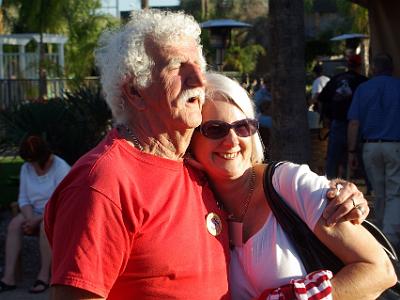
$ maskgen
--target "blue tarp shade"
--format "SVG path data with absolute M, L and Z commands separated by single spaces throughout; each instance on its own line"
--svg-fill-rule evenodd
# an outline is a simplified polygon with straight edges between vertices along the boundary
M 337 41 L 350 39 L 357 38 L 368 38 L 368 35 L 356 33 L 351 33 L 349 34 L 344 34 L 334 37 L 329 40 L 333 41 Z
M 231 19 L 216 19 L 214 20 L 209 20 L 200 24 L 201 28 L 222 28 L 224 27 L 233 28 L 252 27 L 252 25 L 247 23 L 242 22 L 233 20 Z

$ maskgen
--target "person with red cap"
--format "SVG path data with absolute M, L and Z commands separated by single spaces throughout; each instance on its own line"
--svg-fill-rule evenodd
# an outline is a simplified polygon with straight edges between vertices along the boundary
M 351 104 L 354 92 L 359 85 L 367 80 L 366 76 L 361 75 L 361 69 L 362 63 L 360 55 L 350 55 L 347 59 L 347 71 L 338 74 L 330 80 L 318 96 L 318 100 L 321 104 L 322 108 L 321 115 L 321 119 L 328 121 L 329 127 L 329 135 L 326 164 L 326 176 L 330 179 L 346 175 L 345 171 L 347 168 L 347 113 Z

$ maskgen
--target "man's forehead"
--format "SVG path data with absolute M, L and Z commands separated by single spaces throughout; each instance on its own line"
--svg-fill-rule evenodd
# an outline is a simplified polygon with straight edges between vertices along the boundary
M 199 61 L 200 59 L 200 52 L 199 52 L 196 44 L 186 43 L 188 44 L 164 45 L 159 48 L 158 55 L 159 55 L 164 59 L 168 61 L 174 60 L 177 61 Z
M 181 41 L 171 42 L 170 42 L 160 45 L 160 49 L 164 50 L 167 54 L 174 53 L 185 53 L 185 54 L 189 52 L 191 55 L 198 54 L 196 50 L 198 46 L 198 45 L 194 39 L 188 40 L 190 39 L 185 39 Z
M 147 37 L 145 42 L 146 48 L 157 48 L 161 50 L 168 51 L 173 51 L 177 49 L 186 48 L 195 48 L 199 47 L 197 42 L 193 37 L 189 36 L 177 36 L 167 39 L 169 38 L 161 39 L 154 39 L 154 38 L 150 36 L 151 37 Z

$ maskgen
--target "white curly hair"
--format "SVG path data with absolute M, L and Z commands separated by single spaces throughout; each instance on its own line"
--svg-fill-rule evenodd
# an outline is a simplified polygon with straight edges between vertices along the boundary
M 256 118 L 255 113 L 255 107 L 254 103 L 250 98 L 246 90 L 242 88 L 238 82 L 231 79 L 226 76 L 221 74 L 209 72 L 205 74 L 207 84 L 206 85 L 206 102 L 212 100 L 216 93 L 220 95 L 224 98 L 236 105 L 244 114 L 248 118 Z M 251 137 L 252 147 L 251 162 L 252 164 L 261 163 L 264 161 L 264 147 L 259 132 L 258 132 Z
M 134 87 L 140 89 L 148 87 L 151 83 L 152 77 L 152 70 L 155 64 L 154 59 L 147 54 L 145 48 L 145 41 L 149 38 L 158 45 L 164 45 L 179 44 L 179 41 L 186 37 L 190 37 L 194 39 L 198 45 L 198 49 L 201 67 L 204 72 L 206 64 L 202 52 L 202 48 L 200 44 L 200 36 L 201 30 L 199 25 L 192 16 L 188 15 L 183 12 L 176 12 L 164 11 L 153 9 L 133 11 L 130 17 L 130 21 L 117 31 L 107 31 L 102 34 L 99 41 L 99 46 L 95 52 L 95 56 L 96 64 L 100 72 L 101 82 L 106 100 L 116 121 L 124 123 L 128 118 L 128 112 L 126 108 L 126 103 L 121 94 L 122 86 L 128 78 L 133 80 Z

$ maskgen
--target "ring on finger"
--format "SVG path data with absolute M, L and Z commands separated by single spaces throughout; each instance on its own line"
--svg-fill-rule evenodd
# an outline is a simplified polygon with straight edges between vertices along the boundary
M 363 214 L 364 216 L 365 211 L 364 207 L 360 204 L 358 204 L 355 208 L 359 210 L 362 216 Z
M 355 201 L 353 197 L 351 197 L 351 200 L 354 208 L 357 208 L 357 203 L 356 205 Z

